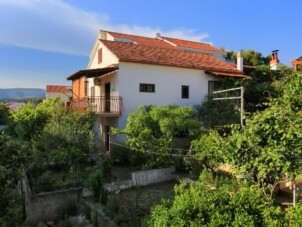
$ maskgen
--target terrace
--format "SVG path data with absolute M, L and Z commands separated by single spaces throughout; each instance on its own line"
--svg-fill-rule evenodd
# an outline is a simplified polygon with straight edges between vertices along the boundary
M 91 97 L 87 97 L 83 98 L 73 99 L 70 104 L 72 108 L 73 107 L 82 109 L 86 109 L 91 108 L 92 111 L 99 115 L 106 116 L 110 117 L 110 116 L 114 117 L 115 116 L 120 116 L 123 110 L 123 102 L 122 97 L 116 96 L 112 96 L 108 97 L 104 96 L 93 96 Z

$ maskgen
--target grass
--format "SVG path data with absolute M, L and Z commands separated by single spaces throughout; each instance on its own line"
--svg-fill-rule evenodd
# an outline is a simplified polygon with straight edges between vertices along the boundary
M 91 170 L 82 170 L 78 172 L 70 172 L 68 173 L 59 171 L 61 172 L 47 170 L 42 174 L 38 176 L 33 179 L 31 179 L 32 185 L 33 188 L 36 193 L 44 192 L 48 192 L 67 188 L 84 186 L 86 181 L 87 181 L 87 176 L 90 174 Z

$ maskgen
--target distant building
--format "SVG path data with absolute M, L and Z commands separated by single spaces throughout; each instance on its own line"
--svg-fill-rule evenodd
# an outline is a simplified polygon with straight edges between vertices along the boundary
M 7 102 L 5 105 L 10 109 L 8 110 L 14 111 L 20 108 L 24 105 L 25 105 L 25 102 Z
M 278 58 L 278 51 L 280 50 L 275 50 L 273 51 L 272 52 L 272 58 L 270 62 L 270 69 L 273 70 L 280 70 L 280 62 Z
M 291 62 L 293 66 L 294 71 L 302 71 L 302 56 L 300 56 L 300 57 L 296 59 L 292 59 Z
M 53 99 L 59 96 L 61 97 L 62 101 L 67 101 L 72 97 L 72 93 L 68 86 L 58 85 L 46 85 L 46 98 L 49 99 Z

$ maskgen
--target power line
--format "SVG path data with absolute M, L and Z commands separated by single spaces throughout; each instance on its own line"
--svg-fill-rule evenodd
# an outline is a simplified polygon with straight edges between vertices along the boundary
M 176 154 L 164 153 L 156 152 L 145 150 L 144 151 L 134 148 L 129 147 L 123 144 L 118 143 L 111 141 L 110 140 L 110 144 L 112 144 L 122 147 L 132 150 L 145 153 L 150 154 L 166 156 L 179 157 L 197 158 L 199 157 L 195 155 L 186 154 L 188 155 L 180 154 Z M 171 152 L 172 150 L 177 151 L 192 151 L 190 150 L 178 149 L 174 149 L 170 148 Z M 157 148 L 159 147 L 155 147 L 153 148 Z M 161 147 L 160 149 L 162 149 Z

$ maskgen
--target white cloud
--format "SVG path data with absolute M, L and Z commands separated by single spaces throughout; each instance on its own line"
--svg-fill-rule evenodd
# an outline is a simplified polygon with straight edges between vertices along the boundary
M 154 37 L 157 32 L 161 33 L 163 36 L 167 36 L 197 41 L 202 41 L 209 36 L 206 34 L 196 34 L 195 30 L 179 29 L 168 31 L 162 31 L 158 28 L 140 27 L 142 26 L 115 25 L 111 24 L 108 15 L 100 15 L 95 13 L 82 10 L 64 2 L 63 0 L 0 0 L 0 43 L 32 48 L 41 50 L 73 54 L 84 55 L 88 56 L 90 52 L 97 34 L 100 29 L 125 33 Z

